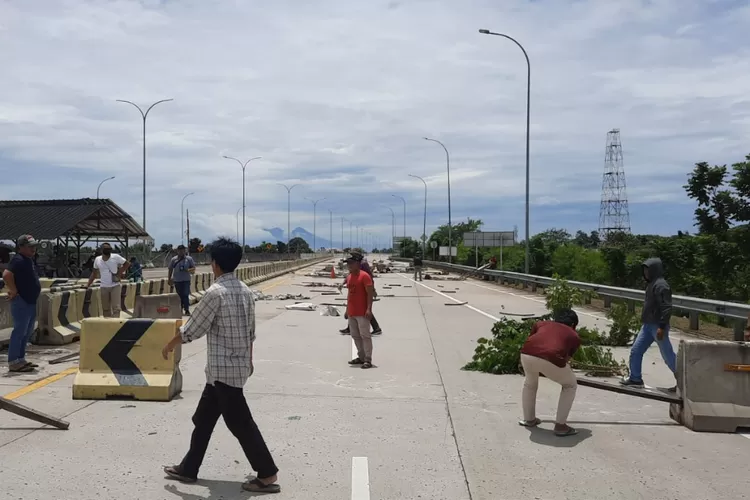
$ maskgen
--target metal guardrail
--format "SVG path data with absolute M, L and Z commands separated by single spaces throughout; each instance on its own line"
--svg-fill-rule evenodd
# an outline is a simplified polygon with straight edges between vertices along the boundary
M 678 295 L 672 295 L 673 307 L 690 313 L 690 328 L 698 330 L 698 314 L 709 314 L 734 320 L 734 332 L 735 340 L 742 340 L 747 319 L 750 315 L 750 304 L 714 300 Z M 492 270 L 477 271 L 470 266 L 424 260 L 424 266 L 459 273 L 470 273 L 492 277 L 499 281 L 506 281 L 520 283 L 524 285 L 532 285 L 532 290 L 539 286 L 546 287 L 554 283 L 554 278 L 506 271 Z M 579 289 L 593 292 L 605 299 L 605 307 L 609 307 L 612 299 L 626 300 L 634 306 L 634 302 L 643 302 L 646 293 L 641 290 L 573 281 L 567 281 L 572 286 Z M 410 263 L 411 259 L 391 258 L 398 261 Z

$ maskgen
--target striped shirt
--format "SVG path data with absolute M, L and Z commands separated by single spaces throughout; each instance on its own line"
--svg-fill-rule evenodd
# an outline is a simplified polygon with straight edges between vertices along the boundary
M 242 388 L 252 374 L 251 350 L 255 337 L 255 316 L 253 295 L 249 288 L 231 273 L 221 275 L 208 290 L 198 304 L 189 320 L 181 329 L 181 337 L 186 344 L 207 335 L 207 363 L 205 371 L 208 384 L 212 385 L 217 381 L 233 387 Z

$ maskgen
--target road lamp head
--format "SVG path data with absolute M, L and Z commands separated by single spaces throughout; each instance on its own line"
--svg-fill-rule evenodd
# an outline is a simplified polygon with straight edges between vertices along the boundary
M 491 34 L 490 30 L 484 29 L 479 29 L 479 33 L 484 34 Z

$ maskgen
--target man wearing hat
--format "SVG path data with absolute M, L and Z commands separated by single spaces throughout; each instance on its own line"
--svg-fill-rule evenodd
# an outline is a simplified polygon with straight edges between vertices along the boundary
M 347 301 L 347 312 L 350 334 L 357 349 L 358 356 L 350 361 L 349 365 L 359 365 L 364 369 L 372 368 L 372 355 L 373 347 L 370 329 L 370 322 L 372 318 L 372 307 L 374 296 L 374 289 L 372 279 L 369 274 L 361 270 L 362 256 L 354 254 L 347 259 L 349 274 L 346 279 L 348 292 Z
M 373 290 L 374 288 L 374 276 L 365 256 L 363 254 L 358 248 L 351 251 L 351 256 L 359 260 L 361 270 L 368 274 L 373 281 Z M 377 320 L 373 315 L 370 321 L 370 324 L 372 328 L 372 335 L 382 335 L 382 330 Z M 342 335 L 350 334 L 350 329 L 348 325 L 343 329 L 339 330 Z M 339 286 L 339 290 L 346 282 L 347 278 L 345 278 L 343 284 Z M 377 297 L 377 292 L 374 290 L 374 297 Z
M 8 353 L 9 372 L 30 372 L 39 366 L 25 360 L 26 347 L 33 332 L 36 318 L 36 304 L 41 291 L 40 281 L 36 271 L 33 259 L 36 252 L 37 241 L 30 235 L 23 235 L 17 239 L 17 254 L 12 258 L 2 276 L 7 288 L 8 298 L 11 302 L 11 314 L 13 321 L 13 326 Z
M 171 259 L 168 270 L 168 282 L 170 286 L 174 286 L 176 292 L 180 298 L 183 310 L 186 316 L 190 316 L 190 283 L 196 267 L 193 258 L 186 254 L 186 247 L 182 244 L 177 247 L 177 255 Z

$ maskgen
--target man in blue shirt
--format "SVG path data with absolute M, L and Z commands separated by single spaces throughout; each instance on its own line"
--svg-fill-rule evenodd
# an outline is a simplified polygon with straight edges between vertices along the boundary
M 17 239 L 17 252 L 2 275 L 8 292 L 8 298 L 11 302 L 11 313 L 13 324 L 8 354 L 9 372 L 29 372 L 34 370 L 39 366 L 25 360 L 26 347 L 33 332 L 36 318 L 36 304 L 41 291 L 40 282 L 34 264 L 33 258 L 36 252 L 37 241 L 30 235 L 23 235 Z
M 188 255 L 186 255 L 186 247 L 180 244 L 177 248 L 177 255 L 171 259 L 168 270 L 168 282 L 170 286 L 174 286 L 176 292 L 181 300 L 182 307 L 186 316 L 190 316 L 190 285 L 192 277 L 195 271 L 195 261 Z

